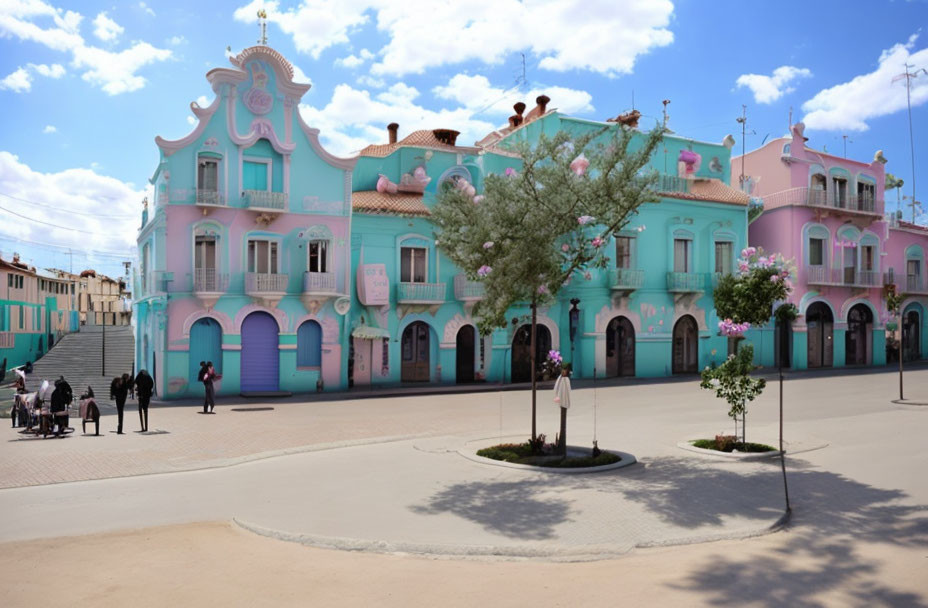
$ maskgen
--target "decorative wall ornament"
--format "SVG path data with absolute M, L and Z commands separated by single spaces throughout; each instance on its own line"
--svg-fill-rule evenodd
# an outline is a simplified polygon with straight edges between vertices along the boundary
M 269 113 L 273 106 L 273 96 L 267 91 L 268 75 L 261 62 L 255 61 L 249 64 L 248 68 L 252 74 L 253 86 L 243 94 L 243 101 L 246 107 L 254 114 L 263 115 Z
M 402 192 L 417 193 L 423 193 L 425 188 L 430 182 L 432 178 L 427 175 L 424 165 L 420 165 L 415 168 L 412 173 L 403 174 L 401 178 L 400 183 L 397 187 L 398 191 Z
M 204 141 L 204 147 L 210 148 L 214 148 L 218 147 L 219 143 L 217 139 L 214 137 L 210 137 Z

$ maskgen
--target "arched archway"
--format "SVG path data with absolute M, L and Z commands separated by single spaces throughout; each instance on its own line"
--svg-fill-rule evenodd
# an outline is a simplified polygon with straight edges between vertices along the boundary
M 672 345 L 672 370 L 674 374 L 698 372 L 698 328 L 695 319 L 689 315 L 684 315 L 678 319 L 673 328 Z
M 222 353 L 221 349 L 222 335 L 222 328 L 216 320 L 208 317 L 202 317 L 191 326 L 189 348 L 189 386 L 195 386 L 198 382 L 198 376 L 200 368 L 199 362 L 212 362 L 217 373 L 222 373 Z
M 526 324 L 520 327 L 515 333 L 512 345 L 511 368 L 511 382 L 531 382 L 531 325 Z M 550 330 L 542 324 L 536 324 L 536 371 L 540 368 L 552 347 L 552 340 Z
M 322 330 L 321 326 L 318 322 L 311 320 L 307 320 L 300 325 L 297 332 L 297 367 L 304 368 L 321 368 L 322 338 Z
M 430 378 L 430 345 L 429 326 L 424 322 L 416 321 L 406 327 L 402 335 L 401 382 L 428 382 Z
M 629 319 L 623 316 L 617 316 L 610 321 L 606 330 L 606 377 L 635 376 L 635 331 Z
M 845 351 L 846 365 L 865 365 L 870 363 L 871 342 L 873 315 L 869 307 L 863 304 L 856 304 L 849 310 L 847 318 L 847 330 L 845 336 Z
M 263 312 L 253 312 L 244 319 L 241 328 L 241 392 L 279 391 L 279 343 L 277 322 L 270 314 Z
M 457 383 L 469 383 L 474 382 L 475 376 L 475 357 L 476 333 L 472 325 L 463 325 L 459 330 L 456 337 L 456 379 Z
M 921 358 L 920 352 L 921 348 L 921 306 L 914 304 L 906 308 L 903 316 L 902 331 L 902 345 L 904 361 L 913 361 Z
M 809 368 L 831 367 L 833 363 L 833 316 L 829 307 L 821 302 L 813 302 L 807 309 L 805 314 L 807 329 L 807 362 Z

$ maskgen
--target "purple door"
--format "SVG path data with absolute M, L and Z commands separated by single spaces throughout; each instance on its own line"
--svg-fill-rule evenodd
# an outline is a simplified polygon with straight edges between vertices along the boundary
M 242 347 L 241 356 L 241 392 L 274 391 L 279 390 L 279 367 L 278 326 L 276 320 L 269 314 L 262 312 L 256 312 L 248 315 L 243 322 L 241 332 Z

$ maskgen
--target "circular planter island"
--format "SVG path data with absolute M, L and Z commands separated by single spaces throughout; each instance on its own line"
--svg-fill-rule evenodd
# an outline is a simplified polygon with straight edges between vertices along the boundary
M 600 448 L 598 456 L 593 458 L 592 448 L 568 445 L 566 457 L 548 452 L 540 454 L 532 454 L 528 442 L 501 442 L 497 439 L 480 439 L 468 442 L 458 453 L 475 462 L 497 466 L 559 474 L 580 474 L 607 471 L 625 467 L 637 462 L 634 455 L 616 450 Z

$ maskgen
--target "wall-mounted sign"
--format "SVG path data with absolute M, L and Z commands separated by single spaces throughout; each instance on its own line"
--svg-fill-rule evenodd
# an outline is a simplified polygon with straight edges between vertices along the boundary
M 389 304 L 389 280 L 384 264 L 365 264 L 359 265 L 357 273 L 358 298 L 363 305 L 380 306 Z

